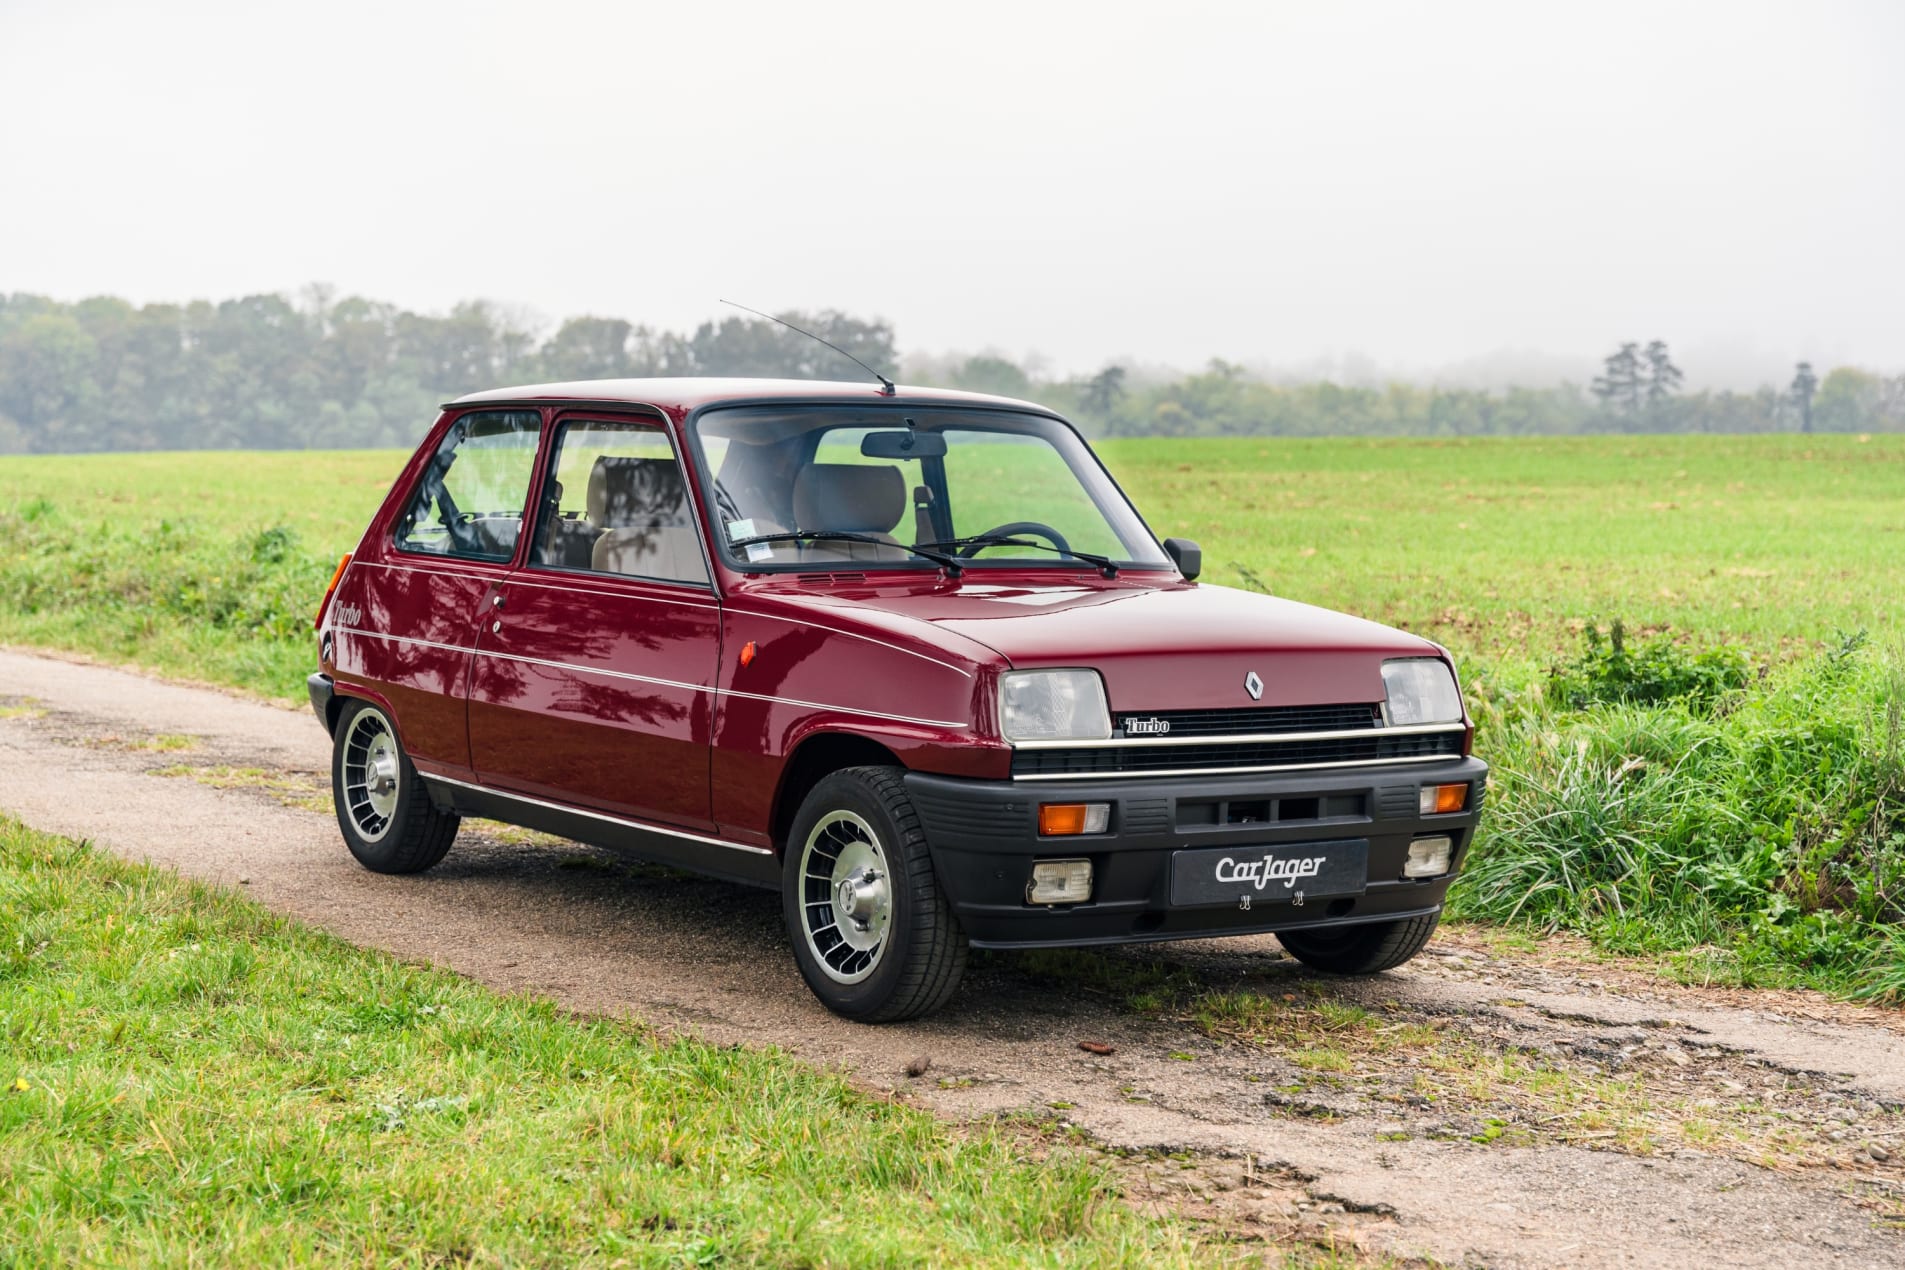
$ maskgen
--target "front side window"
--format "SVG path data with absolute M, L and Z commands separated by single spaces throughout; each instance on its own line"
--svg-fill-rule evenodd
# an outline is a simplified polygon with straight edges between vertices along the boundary
M 1170 568 L 1168 559 L 1080 438 L 1060 421 L 1040 415 L 936 408 L 815 405 L 714 409 L 697 417 L 692 426 L 716 512 L 718 546 L 741 569 L 931 566 L 935 557 L 955 557 L 963 567 L 1077 567 L 1097 560 L 1134 568 Z
M 423 472 L 396 529 L 397 546 L 405 551 L 505 562 L 513 558 L 520 536 L 540 432 L 541 415 L 534 411 L 486 411 L 464 415 L 451 426 Z
M 705 584 L 709 575 L 690 511 L 681 470 L 667 434 L 657 426 L 637 422 L 576 420 L 560 423 L 550 479 L 544 485 L 539 526 L 529 562 L 544 567 Z

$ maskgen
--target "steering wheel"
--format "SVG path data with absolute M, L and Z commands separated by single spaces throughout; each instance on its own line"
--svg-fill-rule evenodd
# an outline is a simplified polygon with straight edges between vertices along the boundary
M 1055 529 L 1041 522 L 1021 521 L 1005 523 L 977 536 L 980 540 L 1001 537 L 1011 537 L 1022 534 L 1034 534 L 1047 539 L 1060 550 L 1069 553 L 1071 549 L 1067 540 Z M 974 541 L 960 548 L 956 554 L 962 558 L 972 558 L 981 550 L 995 544 L 984 541 Z

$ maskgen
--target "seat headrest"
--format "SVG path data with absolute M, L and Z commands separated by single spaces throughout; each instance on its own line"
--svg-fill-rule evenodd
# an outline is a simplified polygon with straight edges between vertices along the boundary
M 587 495 L 587 520 L 601 528 L 648 527 L 682 522 L 685 490 L 678 467 L 672 460 L 614 456 L 598 456 L 591 470 Z
M 794 510 L 799 528 L 875 534 L 889 533 L 901 521 L 906 509 L 906 483 L 898 466 L 816 463 L 800 469 L 794 484 Z

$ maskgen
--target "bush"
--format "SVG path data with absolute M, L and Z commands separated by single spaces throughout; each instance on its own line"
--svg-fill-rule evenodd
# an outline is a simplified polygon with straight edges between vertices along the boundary
M 1567 714 L 1515 712 L 1481 739 L 1494 770 L 1488 813 L 1451 904 L 1458 915 L 1576 930 L 1620 951 L 1666 951 L 1718 946 L 1741 980 L 1806 983 L 1843 990 L 1897 991 L 1905 976 L 1895 965 L 1905 939 L 1905 770 L 1900 739 L 1905 672 L 1896 653 L 1877 658 L 1851 640 L 1840 649 L 1755 681 L 1687 672 L 1685 665 L 1590 647 L 1590 669 L 1570 684 L 1609 693 Z M 1620 675 L 1629 675 L 1626 690 L 1660 693 L 1651 703 L 1623 697 Z M 1727 710 L 1711 711 L 1723 682 Z
M 1573 710 L 1608 703 L 1649 704 L 1680 700 L 1697 709 L 1711 709 L 1728 694 L 1744 687 L 1749 680 L 1749 661 L 1743 650 L 1724 647 L 1692 652 L 1662 635 L 1629 650 L 1623 622 L 1615 620 L 1605 638 L 1596 625 L 1586 630 L 1586 649 L 1581 657 L 1551 672 L 1551 696 L 1557 704 Z

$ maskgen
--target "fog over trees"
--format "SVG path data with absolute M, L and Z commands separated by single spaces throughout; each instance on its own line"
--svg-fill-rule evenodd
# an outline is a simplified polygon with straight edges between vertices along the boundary
M 745 375 L 856 380 L 860 370 L 823 346 L 765 319 L 737 314 L 684 331 L 660 330 L 618 318 L 576 316 L 548 329 L 496 305 L 472 300 L 435 316 L 314 286 L 296 298 L 271 293 L 224 301 L 137 305 L 109 296 L 64 303 L 29 294 L 0 295 L 0 452 L 231 448 L 345 448 L 413 445 L 444 400 L 468 391 L 518 383 L 632 376 Z M 1032 398 L 1061 410 L 1094 435 L 1420 435 L 1431 436 L 1644 432 L 1905 431 L 1905 375 L 1888 377 L 1845 365 L 1817 373 L 1801 362 L 1790 384 L 1747 391 L 1687 391 L 1666 339 L 1611 340 L 1612 351 L 1591 383 L 1481 389 L 1411 383 L 1286 382 L 1219 359 L 1189 375 L 1115 364 L 1083 376 L 1057 376 L 995 352 L 901 356 L 891 324 L 828 311 L 781 314 L 902 381 Z

